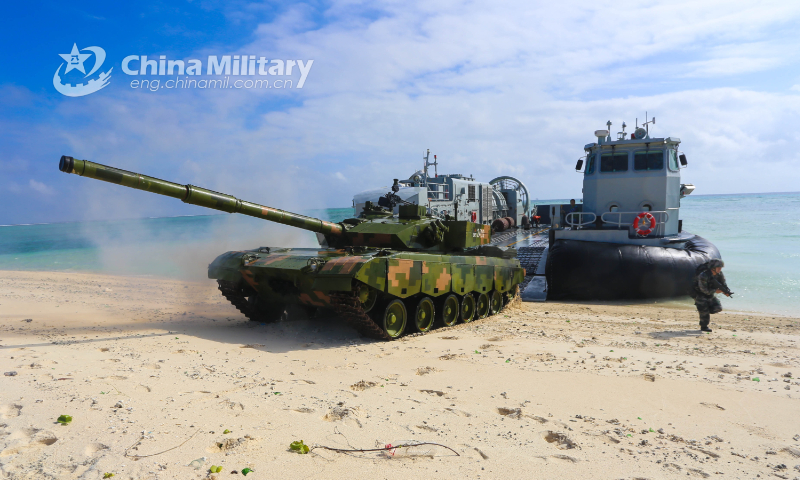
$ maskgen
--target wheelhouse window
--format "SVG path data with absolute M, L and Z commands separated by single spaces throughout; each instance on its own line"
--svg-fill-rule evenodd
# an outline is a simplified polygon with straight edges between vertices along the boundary
M 607 154 L 602 154 L 601 159 L 600 171 L 605 173 L 608 172 L 622 172 L 628 170 L 628 153 L 609 153 Z
M 587 155 L 587 156 L 586 160 L 587 164 L 585 171 L 586 176 L 587 175 L 592 174 L 594 173 L 595 163 L 594 158 L 595 160 L 595 154 L 594 153 Z
M 663 150 L 648 150 L 646 151 L 638 151 L 634 153 L 634 169 L 638 171 L 649 171 L 662 170 L 664 167 Z
M 669 166 L 670 170 L 675 171 L 676 171 L 680 168 L 678 167 L 677 152 L 674 150 L 670 150 L 668 151 L 669 159 Z

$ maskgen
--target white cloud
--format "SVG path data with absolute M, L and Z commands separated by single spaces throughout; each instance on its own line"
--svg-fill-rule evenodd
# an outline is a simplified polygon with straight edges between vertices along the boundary
M 316 27 L 308 7 L 296 7 L 254 31 L 254 41 L 238 50 L 275 58 L 314 59 L 314 65 L 304 88 L 296 91 L 175 91 L 154 93 L 119 89 L 57 105 L 52 123 L 12 127 L 18 138 L 69 146 L 65 153 L 184 183 L 192 183 L 284 209 L 348 205 L 355 191 L 385 184 L 419 170 L 426 147 L 439 156 L 440 172 L 472 174 L 485 181 L 499 175 L 515 175 L 526 183 L 535 199 L 579 196 L 582 179 L 572 171 L 584 144 L 594 141 L 592 133 L 611 119 L 615 133 L 624 119 L 630 126 L 647 111 L 659 119 L 653 133 L 680 137 L 691 164 L 684 179 L 698 185 L 697 193 L 797 190 L 800 174 L 796 169 L 798 132 L 786 126 L 800 124 L 800 95 L 758 87 L 797 64 L 798 38 L 792 27 L 800 16 L 800 2 L 652 2 L 637 8 L 587 7 L 585 2 L 480 4 L 454 1 L 386 2 L 365 6 L 355 2 L 335 2 L 319 16 L 327 23 Z M 136 208 L 151 215 L 163 212 L 167 201 L 143 200 L 146 195 L 71 177 L 58 177 L 59 183 L 75 182 L 75 196 L 103 200 L 85 203 L 102 215 Z M 259 16 L 259 6 L 249 6 L 240 13 L 228 12 L 230 19 Z M 347 188 L 330 189 L 330 177 L 349 181 Z M 743 83 L 734 82 L 735 75 L 759 75 Z
M 53 188 L 31 178 L 29 182 L 29 187 L 36 192 L 40 194 L 49 196 L 55 194 L 55 190 Z

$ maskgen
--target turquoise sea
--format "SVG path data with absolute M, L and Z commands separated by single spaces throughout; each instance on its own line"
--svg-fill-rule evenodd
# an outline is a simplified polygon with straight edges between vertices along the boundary
M 220 253 L 230 250 L 270 246 L 317 246 L 314 234 L 242 216 L 221 214 L 217 215 L 191 216 L 27 225 L 0 226 L 0 270 L 75 271 L 174 277 L 189 280 L 205 280 L 207 264 Z M 727 310 L 762 312 L 795 316 L 800 315 L 800 218 L 800 193 L 753 194 L 690 196 L 682 200 L 680 216 L 686 231 L 698 234 L 712 241 L 719 249 L 726 263 L 725 273 L 730 287 L 736 294 L 733 299 L 722 298 Z M 307 215 L 337 222 L 353 215 L 352 207 L 302 212 Z M 550 200 L 536 200 L 543 204 L 561 202 Z

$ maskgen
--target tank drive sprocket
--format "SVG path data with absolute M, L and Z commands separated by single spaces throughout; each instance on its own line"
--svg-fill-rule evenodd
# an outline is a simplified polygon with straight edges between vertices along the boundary
M 281 315 L 269 315 L 256 309 L 244 294 L 241 288 L 234 282 L 223 280 L 217 280 L 219 290 L 226 299 L 251 321 L 255 321 L 263 323 L 270 323 L 276 321 Z

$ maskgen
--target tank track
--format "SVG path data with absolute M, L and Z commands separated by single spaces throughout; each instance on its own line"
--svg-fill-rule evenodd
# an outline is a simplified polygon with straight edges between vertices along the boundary
M 265 315 L 257 311 L 251 307 L 249 302 L 235 282 L 223 280 L 218 280 L 218 287 L 224 297 L 243 314 L 250 320 L 265 323 L 269 323 L 273 321 Z
M 336 314 L 362 335 L 371 338 L 381 340 L 393 340 L 362 308 L 358 296 L 358 290 L 349 292 L 331 292 L 330 295 L 332 307 Z
M 378 340 L 393 340 L 363 309 L 358 296 L 358 289 L 350 292 L 333 292 L 329 294 L 332 308 L 336 314 L 363 336 Z M 250 320 L 266 323 L 270 323 L 273 321 L 251 307 L 247 299 L 235 282 L 218 280 L 218 287 L 224 297 L 243 314 Z M 429 332 L 405 334 L 406 337 L 421 336 L 441 329 L 436 329 Z M 381 308 L 377 304 L 375 308 Z

